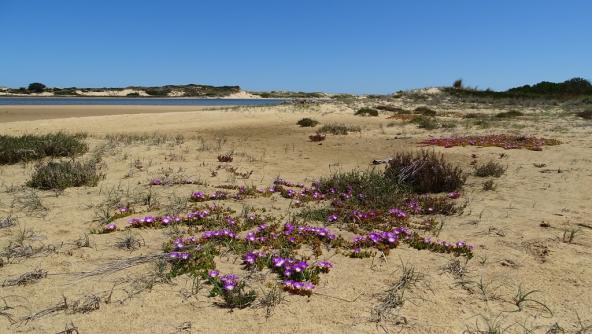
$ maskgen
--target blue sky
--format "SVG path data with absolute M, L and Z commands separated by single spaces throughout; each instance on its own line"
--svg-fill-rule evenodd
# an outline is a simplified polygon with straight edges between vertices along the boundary
M 249 90 L 292 90 L 367 93 L 386 93 L 398 90 L 429 86 L 447 85 L 461 77 L 467 85 L 485 88 L 502 89 L 543 80 L 562 81 L 577 76 L 592 79 L 592 1 L 505 0 L 393 1 L 302 0 L 296 1 L 163 1 L 103 0 L 99 1 L 33 0 L 0 0 L 0 86 L 19 87 L 38 80 L 50 86 L 109 87 L 195 83 L 218 85 L 238 85 Z

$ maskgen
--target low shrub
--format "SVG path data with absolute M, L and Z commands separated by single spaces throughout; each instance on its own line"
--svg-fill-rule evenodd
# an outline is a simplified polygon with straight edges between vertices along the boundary
M 491 176 L 495 177 L 499 177 L 505 173 L 506 169 L 506 168 L 499 163 L 494 161 L 489 161 L 488 163 L 478 166 L 475 169 L 475 176 L 482 177 L 487 177 Z
M 520 116 L 524 116 L 524 113 L 515 110 L 511 110 L 511 111 L 497 113 L 495 116 L 499 118 L 511 118 Z
M 319 133 L 329 133 L 335 135 L 346 135 L 350 132 L 361 132 L 361 128 L 358 126 L 352 126 L 340 124 L 327 124 L 329 125 L 325 125 L 319 129 Z
M 45 157 L 72 157 L 86 152 L 89 148 L 81 139 L 86 136 L 83 134 L 76 134 L 72 135 L 59 132 L 54 134 L 38 135 L 8 136 L 4 135 L 0 136 L 0 164 L 11 164 L 39 159 Z
M 408 114 L 411 112 L 409 111 L 404 109 L 396 106 L 388 105 L 382 105 L 374 107 L 374 109 L 385 111 L 394 112 L 400 114 Z
M 422 151 L 414 153 L 397 153 L 389 162 L 385 170 L 385 176 L 394 182 L 408 186 L 415 192 L 420 193 L 429 193 L 450 192 L 458 190 L 463 186 L 466 180 L 466 176 L 460 168 L 452 165 L 446 161 L 443 155 L 430 151 Z
M 434 119 L 430 117 L 428 117 L 421 115 L 423 116 L 417 116 L 410 120 L 410 123 L 414 123 L 417 124 L 418 128 L 429 130 L 431 130 L 436 129 L 440 127 L 440 124 Z
M 320 123 L 316 120 L 309 118 L 302 118 L 296 123 L 301 127 L 314 127 Z
M 375 117 L 378 116 L 378 111 L 374 109 L 366 107 L 360 109 L 355 112 L 355 115 L 360 116 L 371 116 Z
M 363 207 L 380 208 L 386 209 L 403 200 L 407 193 L 407 189 L 385 177 L 385 174 L 373 169 L 364 171 L 356 170 L 345 172 L 338 172 L 327 178 L 322 178 L 319 183 L 319 188 L 322 192 L 326 192 L 333 188 L 337 193 L 343 193 L 350 192 L 356 194 L 364 194 L 364 197 L 355 197 L 351 198 Z
M 592 109 L 590 109 L 577 113 L 576 115 L 582 118 L 587 120 L 591 120 L 592 118 Z
M 97 161 L 82 162 L 76 161 L 51 161 L 46 164 L 38 166 L 27 184 L 30 187 L 45 190 L 62 190 L 70 187 L 91 186 L 96 186 L 102 176 L 98 171 Z
M 420 107 L 415 108 L 414 112 L 417 114 L 419 114 L 425 116 L 436 116 L 437 114 L 437 112 L 428 107 L 424 106 L 420 106 Z

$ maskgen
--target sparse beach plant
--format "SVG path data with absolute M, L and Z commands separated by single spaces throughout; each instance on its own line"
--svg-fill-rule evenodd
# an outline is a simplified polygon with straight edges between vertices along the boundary
M 416 153 L 396 153 L 389 162 L 385 171 L 385 176 L 394 182 L 408 186 L 415 192 L 422 193 L 429 193 L 450 192 L 459 190 L 465 184 L 466 176 L 460 168 L 452 165 L 446 160 L 442 154 L 424 150 Z
M 502 165 L 499 163 L 492 160 L 482 165 L 477 166 L 475 169 L 475 176 L 482 177 L 501 177 L 505 172 L 507 168 Z
M 62 190 L 70 187 L 91 186 L 96 186 L 103 175 L 99 173 L 97 163 L 94 161 L 83 162 L 75 161 L 51 161 L 37 167 L 27 185 L 34 188 L 45 190 Z
M 378 116 L 378 110 L 376 110 L 372 108 L 366 107 L 365 107 L 358 109 L 354 114 L 354 115 L 359 116 L 374 116 L 374 117 Z
M 11 164 L 39 159 L 46 157 L 74 157 L 83 154 L 88 150 L 88 146 L 81 140 L 87 136 L 84 134 L 68 134 L 61 132 L 42 135 L 30 135 L 14 136 L 0 135 L 0 164 Z
M 296 123 L 301 127 L 314 127 L 320 123 L 318 121 L 311 118 L 302 118 Z

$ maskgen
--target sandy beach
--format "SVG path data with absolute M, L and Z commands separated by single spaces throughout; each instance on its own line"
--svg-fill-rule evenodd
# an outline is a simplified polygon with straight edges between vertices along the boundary
M 20 204 L 30 191 L 23 186 L 35 168 L 35 163 L 0 166 L 0 216 L 18 216 L 18 225 L 0 229 L 0 248 L 5 249 L 27 230 L 27 243 L 46 250 L 28 258 L 5 260 L 0 270 L 0 283 L 37 268 L 47 271 L 47 276 L 31 284 L 2 287 L 2 299 L 12 308 L 4 310 L 16 321 L 67 301 L 73 302 L 93 295 L 100 299 L 99 306 L 88 313 L 57 311 L 12 324 L 9 317 L 0 317 L 0 324 L 5 332 L 56 333 L 72 322 L 81 333 L 127 332 L 132 333 L 244 333 L 248 332 L 271 333 L 381 333 L 385 331 L 407 333 L 458 333 L 495 319 L 518 334 L 521 325 L 547 330 L 555 324 L 576 331 L 578 320 L 591 318 L 592 293 L 586 287 L 592 284 L 592 212 L 591 204 L 592 170 L 589 152 L 592 128 L 574 117 L 561 116 L 561 110 L 525 109 L 525 118 L 501 122 L 487 129 L 460 127 L 427 131 L 382 113 L 377 117 L 353 116 L 358 104 L 327 103 L 322 105 L 226 108 L 74 106 L 0 107 L 0 133 L 14 135 L 27 133 L 86 132 L 91 151 L 106 144 L 101 171 L 106 175 L 97 187 L 68 188 L 63 192 L 35 191 L 44 209 L 28 211 Z M 328 251 L 319 258 L 331 260 L 335 268 L 323 276 L 314 294 L 310 297 L 286 294 L 270 315 L 261 306 L 232 311 L 215 305 L 206 287 L 195 287 L 190 276 L 182 275 L 168 281 L 145 281 L 155 270 L 150 262 L 119 271 L 81 278 L 81 272 L 89 272 L 115 261 L 162 253 L 162 245 L 171 238 L 172 228 L 122 231 L 128 217 L 114 220 L 122 230 L 107 234 L 92 234 L 98 209 L 109 194 L 133 197 L 151 191 L 158 204 L 153 207 L 138 204 L 133 217 L 160 213 L 197 190 L 212 192 L 220 185 L 244 185 L 269 186 L 279 175 L 284 179 L 307 183 L 338 171 L 378 168 L 369 163 L 402 151 L 417 150 L 420 139 L 461 134 L 516 133 L 559 139 L 563 144 L 537 151 L 471 147 L 432 148 L 470 174 L 472 161 L 500 160 L 507 168 L 506 174 L 495 180 L 495 191 L 482 191 L 482 179 L 470 175 L 459 199 L 468 203 L 460 215 L 436 217 L 444 224 L 437 237 L 443 240 L 464 240 L 474 245 L 474 257 L 469 261 L 460 257 L 467 273 L 461 279 L 445 269 L 456 258 L 452 255 L 416 250 L 401 244 L 388 255 L 359 259 Z M 375 323 L 369 317 L 384 290 L 401 274 L 402 263 L 421 272 L 421 281 L 407 292 L 396 322 Z M 239 212 L 247 206 L 257 207 L 282 220 L 297 211 L 287 199 L 273 197 L 219 201 Z M 321 144 L 307 140 L 314 129 L 297 127 L 297 120 L 310 116 L 323 124 L 341 123 L 360 127 L 362 131 L 343 135 L 329 135 Z M 274 275 L 268 272 L 247 274 L 241 267 L 241 259 L 229 254 L 215 258 L 220 271 L 240 273 L 262 295 Z M 148 181 L 175 173 L 203 181 L 202 185 L 192 184 L 150 187 Z M 463 105 L 443 104 L 434 108 L 448 120 L 462 123 L 461 114 L 474 111 Z M 219 167 L 217 155 L 233 152 L 232 166 L 238 173 L 253 171 L 247 179 Z M 119 249 L 113 245 L 128 232 L 141 241 L 133 251 Z M 519 290 L 533 291 L 533 301 L 519 311 L 513 299 Z M 130 143 L 108 142 L 107 135 L 148 135 Z M 578 232 L 573 242 L 564 242 L 564 231 L 575 227 Z M 420 105 L 413 101 L 392 102 L 408 109 Z M 82 247 L 76 241 L 88 235 L 89 247 Z M 499 109 L 478 109 L 480 113 L 497 113 Z M 164 137 L 159 143 L 151 143 L 149 137 Z

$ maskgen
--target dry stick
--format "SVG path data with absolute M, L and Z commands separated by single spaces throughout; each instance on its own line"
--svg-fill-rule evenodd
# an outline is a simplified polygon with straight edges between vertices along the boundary
M 68 308 L 67 300 L 65 296 L 63 296 L 63 301 L 54 306 L 48 308 L 40 311 L 30 316 L 26 317 L 21 320 L 21 322 L 27 323 L 30 321 L 35 320 L 48 315 L 58 312 L 67 310 Z
M 91 271 L 77 273 L 76 278 L 79 279 L 83 279 L 95 276 L 104 275 L 108 275 L 143 264 L 153 262 L 165 257 L 167 254 L 151 254 L 153 255 L 139 256 L 130 258 L 122 260 L 115 261 Z
M 31 272 L 27 272 L 15 278 L 6 280 L 2 283 L 2 287 L 21 285 L 26 285 L 41 279 L 47 277 L 47 271 L 41 269 L 37 269 Z

